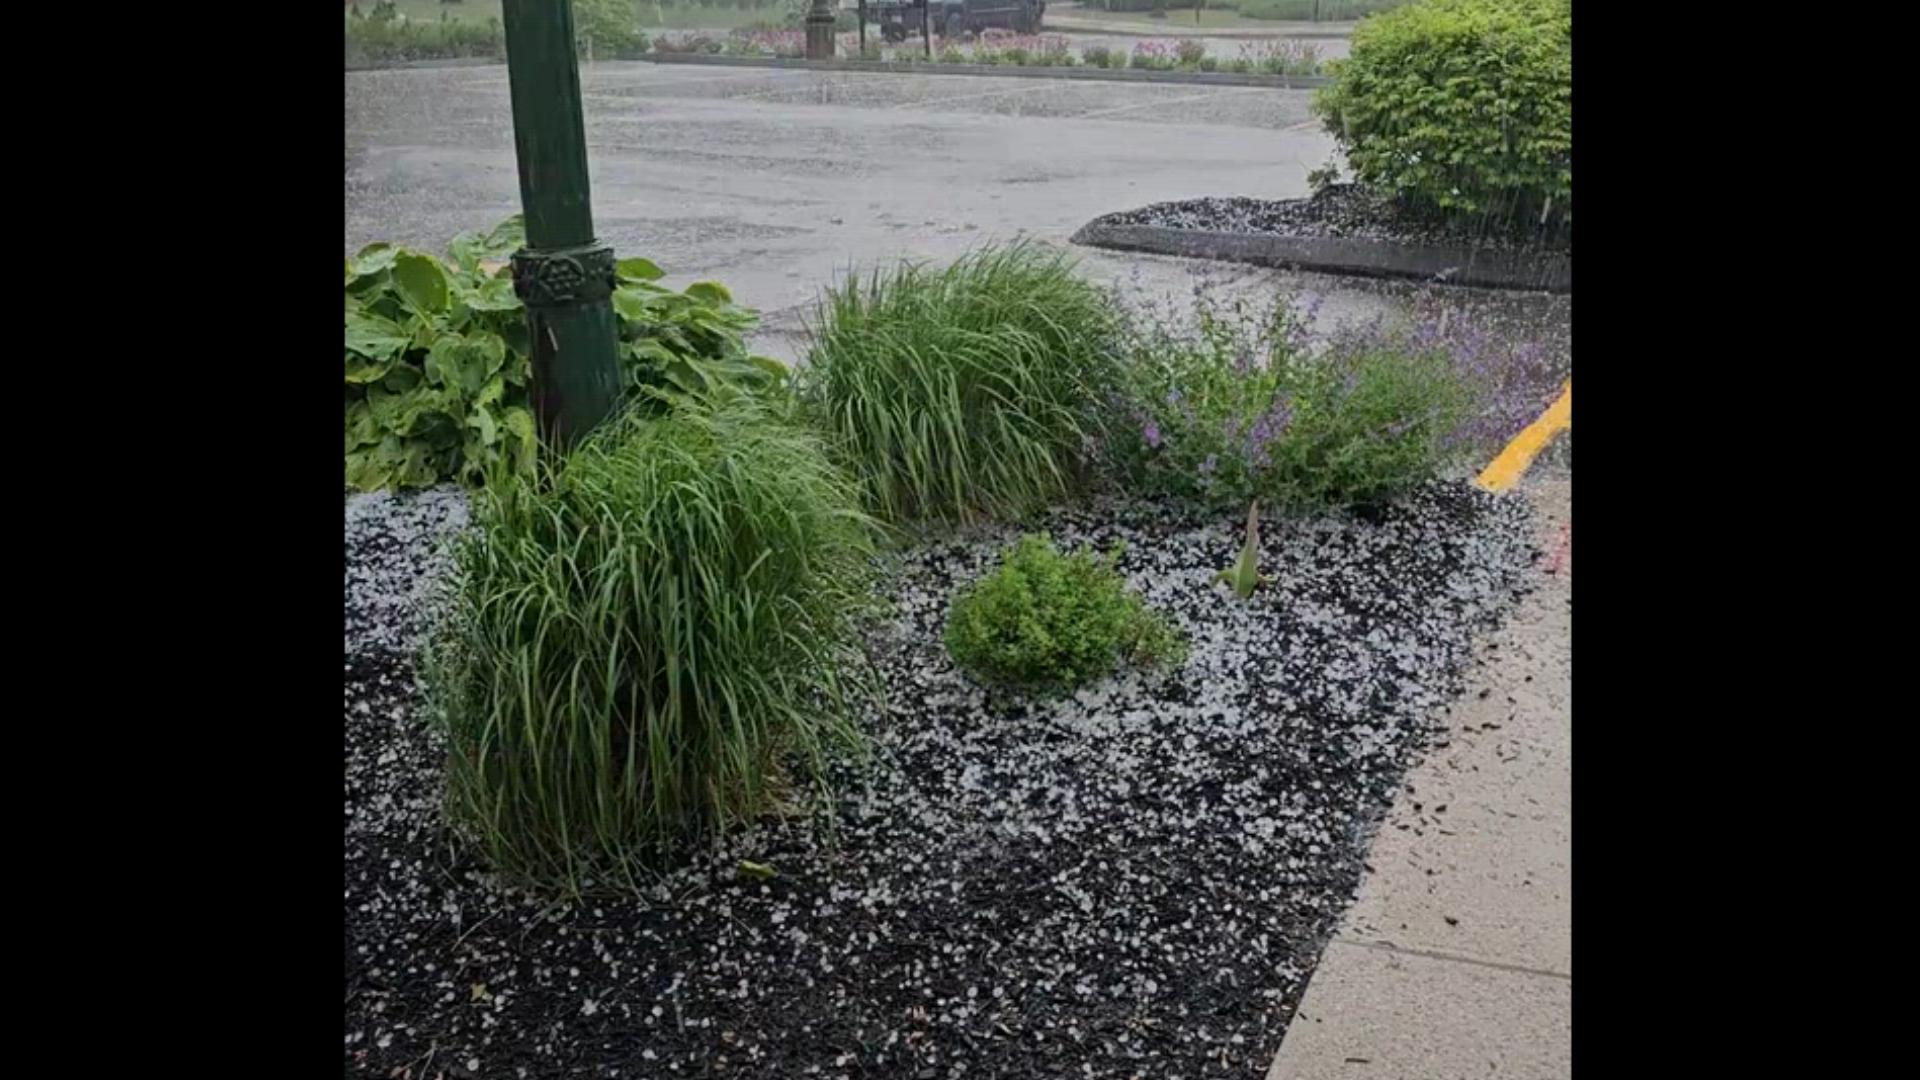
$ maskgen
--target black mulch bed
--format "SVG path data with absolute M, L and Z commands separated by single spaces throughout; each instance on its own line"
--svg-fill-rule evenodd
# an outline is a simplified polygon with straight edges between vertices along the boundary
M 877 751 L 870 772 L 840 776 L 834 842 L 776 823 L 673 874 L 645 899 L 600 899 L 559 907 L 497 889 L 449 834 L 438 812 L 440 750 L 422 725 L 407 655 L 436 566 L 432 542 L 464 520 L 458 493 L 357 497 L 347 511 L 345 1063 L 347 1075 L 433 1077 L 1257 1078 L 1263 1077 L 1327 937 L 1358 883 L 1371 829 L 1462 680 L 1474 633 L 1498 620 L 1519 592 L 1535 551 L 1523 502 L 1447 482 L 1366 517 L 1266 524 L 1263 563 L 1278 582 L 1244 604 L 1211 581 L 1241 542 L 1234 515 L 1193 521 L 1147 509 L 1061 511 L 1047 524 L 1061 541 L 1125 539 L 1127 576 L 1190 633 L 1193 657 L 1177 674 L 1121 676 L 1054 705 L 991 701 L 952 670 L 939 637 L 952 586 L 979 573 L 1007 534 L 952 537 L 902 558 L 892 617 L 871 638 L 890 701 L 863 720 Z M 739 876 L 743 857 L 778 868 L 770 881 Z
M 1549 252 L 1571 256 L 1570 231 L 1519 239 L 1499 232 L 1483 232 L 1408 214 L 1394 203 L 1357 184 L 1337 184 L 1304 199 L 1266 200 L 1243 197 L 1214 197 L 1154 204 L 1143 208 L 1102 216 L 1094 225 L 1141 225 L 1253 235 L 1264 234 L 1304 237 L 1369 239 L 1405 244 L 1432 245 L 1472 244 L 1483 248 Z

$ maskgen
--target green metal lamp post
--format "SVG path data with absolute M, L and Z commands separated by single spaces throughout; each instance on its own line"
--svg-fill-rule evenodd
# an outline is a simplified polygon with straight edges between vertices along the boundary
M 531 334 L 532 371 L 530 397 L 545 444 L 565 448 L 586 434 L 611 412 L 619 396 L 618 330 L 610 299 L 617 278 L 613 248 L 595 240 L 591 211 L 588 167 L 571 0 L 502 0 L 518 172 L 528 245 L 511 257 L 514 290 L 525 305 Z

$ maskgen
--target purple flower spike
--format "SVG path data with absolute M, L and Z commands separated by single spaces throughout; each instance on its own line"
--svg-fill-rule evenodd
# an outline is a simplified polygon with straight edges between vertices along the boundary
M 1157 449 L 1161 443 L 1161 433 L 1156 422 L 1149 418 L 1143 430 L 1143 436 L 1149 447 Z

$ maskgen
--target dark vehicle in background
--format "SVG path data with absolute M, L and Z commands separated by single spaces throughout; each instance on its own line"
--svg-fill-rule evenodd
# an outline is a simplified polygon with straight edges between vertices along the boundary
M 880 24 L 883 40 L 896 43 L 919 31 L 925 18 L 933 33 L 946 37 L 955 38 L 989 29 L 1002 29 L 1023 34 L 1037 33 L 1042 29 L 1046 0 L 896 0 L 873 0 L 866 5 L 869 17 Z M 930 1 L 931 11 L 923 11 Z

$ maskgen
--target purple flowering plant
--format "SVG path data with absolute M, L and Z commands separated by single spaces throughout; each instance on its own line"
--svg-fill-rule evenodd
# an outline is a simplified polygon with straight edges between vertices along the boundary
M 1449 466 L 1505 440 L 1559 390 L 1538 344 L 1500 341 L 1456 314 L 1420 311 L 1408 325 L 1373 324 L 1317 334 L 1311 327 L 1318 300 L 1282 300 L 1267 307 L 1218 300 L 1204 284 L 1196 288 L 1191 320 L 1156 311 L 1135 319 L 1128 331 L 1126 377 L 1103 442 L 1113 471 L 1125 487 L 1139 494 L 1179 499 L 1219 508 L 1243 506 L 1254 497 L 1271 506 L 1310 509 L 1378 502 L 1431 479 Z

